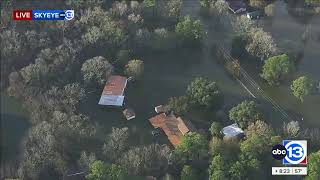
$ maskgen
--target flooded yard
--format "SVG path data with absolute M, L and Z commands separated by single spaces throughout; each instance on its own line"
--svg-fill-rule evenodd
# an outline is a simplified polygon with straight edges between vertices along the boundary
M 81 104 L 80 111 L 85 114 L 89 115 L 91 119 L 99 124 L 99 133 L 102 141 L 112 127 L 121 127 L 128 126 L 132 133 L 131 137 L 133 141 L 142 144 L 158 141 L 166 143 L 166 139 L 154 139 L 151 134 L 152 127 L 148 120 L 151 116 L 155 115 L 154 107 L 158 105 L 167 103 L 169 97 L 184 95 L 188 84 L 196 77 L 203 76 L 217 82 L 223 92 L 225 104 L 223 110 L 227 113 L 230 108 L 244 99 L 251 97 L 239 83 L 231 78 L 224 69 L 222 65 L 218 64 L 216 58 L 208 48 L 204 45 L 203 49 L 188 51 L 172 51 L 165 53 L 160 53 L 148 52 L 141 56 L 141 60 L 145 62 L 145 69 L 144 76 L 141 80 L 134 83 L 129 83 L 126 93 L 126 105 L 133 108 L 136 113 L 136 118 L 127 122 L 122 114 L 122 110 L 118 109 L 110 108 L 98 105 L 100 94 L 89 94 L 87 98 Z M 262 18 L 258 23 L 267 31 L 271 32 L 278 45 L 282 49 L 290 49 L 296 51 L 302 51 L 303 55 L 297 66 L 297 72 L 295 76 L 302 75 L 308 75 L 320 82 L 320 15 L 309 17 L 305 24 L 287 12 L 289 8 L 286 3 L 282 1 L 277 1 L 275 15 L 273 18 Z M 300 115 L 304 117 L 304 123 L 308 126 L 320 127 L 320 95 L 315 95 L 307 98 L 302 104 L 292 95 L 288 84 L 277 87 L 271 87 L 267 85 L 258 78 L 258 72 L 251 71 L 250 73 L 258 82 L 268 95 L 289 112 Z M 1 112 L 2 126 L 9 149 L 16 148 L 18 143 L 28 127 L 27 119 L 27 115 L 22 109 L 20 103 L 2 93 L 1 96 Z M 200 19 L 199 12 L 199 3 L 196 1 L 185 0 L 183 4 L 182 14 L 189 14 L 194 18 Z M 207 36 L 209 41 L 223 37 L 219 32 L 209 31 Z M 308 26 L 310 29 L 310 37 L 303 43 L 301 36 Z M 214 115 L 202 120 L 208 122 L 212 121 L 215 117 Z M 267 114 L 273 114 L 274 110 L 267 108 Z M 230 39 L 225 39 L 226 42 L 230 42 Z M 190 120 L 197 122 L 196 118 Z M 207 28 L 211 24 L 205 24 Z M 16 150 L 10 152 L 16 154 Z

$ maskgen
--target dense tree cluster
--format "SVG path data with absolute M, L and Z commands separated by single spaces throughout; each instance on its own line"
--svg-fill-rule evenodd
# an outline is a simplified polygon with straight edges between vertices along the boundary
M 286 54 L 282 54 L 284 55 L 275 56 L 268 59 L 265 63 L 262 70 L 261 77 L 265 80 L 271 85 L 278 85 L 285 80 L 289 78 L 292 73 L 293 73 L 295 68 L 293 63 Z
M 191 83 L 188 87 L 187 90 L 187 96 L 189 99 L 191 104 L 196 105 L 207 107 L 220 106 L 222 103 L 223 98 L 218 86 L 215 82 L 205 78 L 200 77 L 195 79 Z
M 253 101 L 248 101 L 246 100 L 231 109 L 229 113 L 229 118 L 239 125 L 239 127 L 243 128 L 247 128 L 249 125 L 251 123 L 257 120 L 261 120 L 262 116 L 261 112 L 260 111 L 257 107 L 256 103 Z
M 302 103 L 303 101 L 305 96 L 311 95 L 311 94 L 315 92 L 315 85 L 314 81 L 310 78 L 306 76 L 301 76 L 292 82 L 291 89 L 294 96 L 298 98 Z
M 176 26 L 175 31 L 178 37 L 183 43 L 184 44 L 193 45 L 191 44 L 196 44 L 200 43 L 201 39 L 203 38 L 203 34 L 202 25 L 200 21 L 201 20 L 192 20 L 190 16 L 187 16 L 183 18 L 178 22 Z

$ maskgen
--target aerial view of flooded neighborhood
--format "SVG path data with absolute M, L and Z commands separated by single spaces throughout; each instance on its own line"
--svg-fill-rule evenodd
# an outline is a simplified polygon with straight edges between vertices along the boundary
M 320 180 L 320 0 L 68 0 L 62 1 L 40 0 L 3 0 L 0 7 L 1 13 L 0 38 L 1 48 L 1 111 L 0 134 L 0 179 L 9 180 L 271 180 Z

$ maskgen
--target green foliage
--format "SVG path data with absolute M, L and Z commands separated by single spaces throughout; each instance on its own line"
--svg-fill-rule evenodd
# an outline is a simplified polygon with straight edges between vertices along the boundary
M 85 151 L 83 151 L 80 156 L 80 158 L 78 162 L 78 164 L 79 164 L 81 168 L 85 169 L 89 169 L 90 165 L 96 161 L 96 157 L 94 153 L 89 153 Z
M 188 110 L 189 107 L 188 100 L 185 96 L 181 96 L 179 97 L 173 97 L 169 98 L 168 107 L 174 110 L 174 111 L 177 115 L 181 115 L 185 114 Z
M 206 139 L 201 135 L 197 133 L 193 132 L 184 135 L 180 144 L 176 147 L 175 152 L 183 163 L 189 160 L 201 160 L 207 158 L 208 154 L 208 143 Z
M 144 65 L 143 61 L 139 60 L 130 60 L 126 66 L 125 67 L 125 74 L 128 76 L 132 76 L 137 79 L 143 78 L 142 77 L 144 70 Z
M 208 170 L 209 172 L 210 180 L 226 180 L 227 178 L 228 167 L 226 163 L 226 160 L 219 154 L 215 156 L 214 156 Z
M 143 2 L 146 7 L 154 7 L 155 5 L 155 0 L 144 0 Z
M 200 0 L 200 3 L 201 7 L 208 8 L 210 8 L 211 2 L 212 4 L 213 0 Z
M 110 166 L 106 165 L 103 161 L 97 160 L 90 165 L 90 168 L 89 173 L 86 177 L 87 180 L 125 180 L 128 176 L 126 171 L 120 166 L 115 164 L 111 164 Z
M 264 153 L 268 152 L 268 149 L 266 148 L 269 144 L 270 143 L 269 139 L 263 137 L 255 134 L 254 134 L 248 138 L 240 144 L 240 149 L 243 156 L 247 157 L 257 158 Z
M 201 20 L 197 20 L 193 21 L 190 16 L 186 16 L 180 20 L 177 24 L 175 30 L 176 33 L 178 37 L 182 42 L 183 43 L 190 45 L 200 43 L 201 39 L 202 41 L 203 33 L 202 25 L 200 21 Z
M 266 15 L 272 17 L 270 16 L 274 16 L 275 12 L 275 7 L 274 3 L 272 3 L 268 5 L 264 8 L 264 11 Z
M 112 19 L 109 15 L 107 11 L 104 10 L 100 7 L 96 7 L 92 8 L 87 8 L 81 16 L 81 17 L 79 21 L 77 21 L 77 25 L 81 28 L 85 30 L 85 32 L 82 36 L 82 41 L 83 39 L 84 44 L 96 46 L 107 45 L 112 48 L 117 47 L 124 39 L 125 38 L 124 33 L 117 23 L 117 22 Z
M 250 6 L 259 8 L 263 9 L 267 4 L 267 0 L 249 0 L 249 2 Z
M 169 18 L 170 17 L 178 18 L 180 15 L 181 8 L 182 4 L 182 0 L 169 0 L 167 4 L 168 8 L 169 13 L 168 11 Z
M 310 78 L 306 76 L 301 76 L 293 81 L 291 87 L 292 92 L 295 97 L 299 98 L 300 101 L 303 102 L 305 96 L 307 96 L 315 92 L 315 85 L 314 81 Z
M 317 151 L 308 155 L 308 176 L 305 177 L 305 180 L 311 180 L 320 179 L 320 150 Z
M 229 118 L 235 122 L 236 123 L 237 123 L 240 128 L 245 129 L 247 128 L 249 124 L 257 120 L 260 120 L 262 117 L 262 115 L 257 107 L 255 102 L 253 101 L 248 101 L 246 100 L 234 107 L 229 111 Z
M 292 74 L 294 70 L 294 64 L 290 61 L 288 56 L 285 54 L 281 55 L 280 55 L 272 57 L 267 60 L 266 61 L 263 67 L 261 77 L 269 83 L 267 84 L 274 85 L 278 85 Z
M 103 57 L 102 56 L 98 56 L 91 59 L 86 60 L 83 64 L 81 69 L 83 77 L 84 80 L 86 84 L 97 84 L 102 85 L 110 75 L 111 74 L 113 70 L 113 66 Z
M 224 150 L 224 142 L 220 138 L 213 136 L 209 143 L 209 151 L 210 155 L 213 155 L 214 156 L 219 154 L 223 152 Z
M 190 104 L 195 105 L 203 106 L 209 108 L 214 106 L 219 107 L 222 103 L 222 95 L 220 91 L 216 82 L 210 80 L 205 78 L 199 77 L 201 78 L 197 78 L 191 82 L 187 89 L 187 97 L 189 98 Z
M 184 166 L 181 172 L 181 180 L 197 180 L 199 179 L 198 174 L 198 172 L 190 166 L 188 165 L 184 165 Z
M 222 128 L 220 123 L 216 122 L 212 122 L 211 126 L 210 126 L 209 130 L 212 136 L 220 137 L 221 135 L 221 130 Z

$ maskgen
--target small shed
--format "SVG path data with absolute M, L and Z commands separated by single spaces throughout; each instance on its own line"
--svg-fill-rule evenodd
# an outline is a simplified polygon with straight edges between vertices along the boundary
M 161 105 L 155 107 L 155 112 L 157 113 L 161 113 L 169 111 L 168 110 L 167 106 Z
M 129 120 L 134 119 L 136 115 L 135 114 L 134 110 L 130 108 L 128 108 L 124 110 L 123 113 L 123 114 L 127 120 Z
M 235 122 L 234 124 L 232 124 L 223 128 L 222 131 L 222 132 L 224 136 L 233 137 L 240 137 L 244 136 L 244 131 L 240 128 L 238 126 Z

